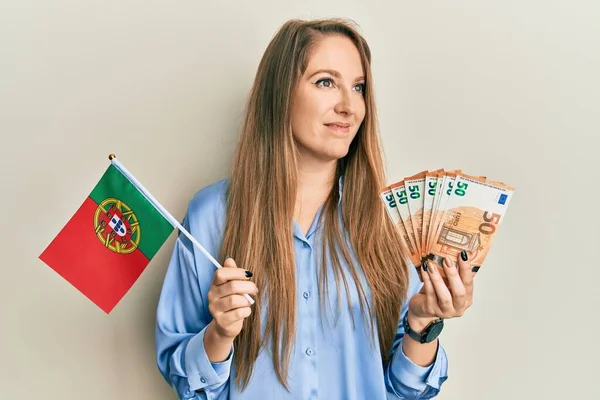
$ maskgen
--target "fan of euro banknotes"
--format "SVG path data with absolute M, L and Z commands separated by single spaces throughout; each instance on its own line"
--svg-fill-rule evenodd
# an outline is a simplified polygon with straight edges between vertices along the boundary
M 407 258 L 418 268 L 426 260 L 432 260 L 441 266 L 443 258 L 447 257 L 455 261 L 462 250 L 469 252 L 471 264 L 474 272 L 478 271 L 490 250 L 494 238 L 505 215 L 514 191 L 513 187 L 501 182 L 491 181 L 485 177 L 468 175 L 459 170 L 446 171 L 441 169 L 433 171 L 423 171 L 381 189 L 380 195 L 389 216 L 400 233 L 401 246 Z M 443 267 L 438 269 L 444 277 Z

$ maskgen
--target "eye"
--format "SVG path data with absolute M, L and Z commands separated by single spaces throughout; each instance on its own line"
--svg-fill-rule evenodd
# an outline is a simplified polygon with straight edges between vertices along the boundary
M 356 85 L 355 85 L 354 89 L 360 93 L 364 93 L 365 87 L 365 83 L 361 83 Z
M 333 81 L 331 78 L 323 78 L 314 83 L 318 86 L 330 88 L 333 87 L 334 82 Z

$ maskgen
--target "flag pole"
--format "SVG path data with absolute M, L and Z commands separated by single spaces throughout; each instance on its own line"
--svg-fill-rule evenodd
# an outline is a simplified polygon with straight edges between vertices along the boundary
M 136 187 L 157 210 L 164 217 L 175 227 L 185 235 L 217 268 L 222 268 L 218 261 L 183 227 L 140 183 L 117 159 L 115 154 L 110 154 L 109 159 L 114 166 Z M 251 305 L 256 302 L 247 294 L 243 296 L 249 301 Z

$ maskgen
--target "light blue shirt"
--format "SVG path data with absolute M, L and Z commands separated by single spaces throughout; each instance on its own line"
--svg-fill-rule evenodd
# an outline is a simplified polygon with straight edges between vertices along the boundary
M 270 348 L 259 353 L 250 383 L 243 392 L 238 391 L 235 381 L 236 371 L 232 361 L 235 347 L 223 363 L 210 363 L 203 345 L 205 329 L 212 319 L 208 306 L 207 296 L 216 268 L 182 233 L 178 235 L 168 267 L 158 305 L 155 342 L 158 368 L 165 379 L 182 399 L 254 399 L 261 400 L 312 399 L 341 400 L 428 399 L 437 395 L 443 382 L 447 379 L 448 360 L 443 348 L 439 343 L 434 363 L 427 367 L 417 366 L 402 352 L 403 329 L 400 318 L 393 346 L 391 361 L 385 366 L 382 361 L 377 336 L 372 340 L 368 324 L 363 322 L 355 288 L 349 279 L 353 310 L 348 310 L 346 292 L 342 285 L 340 289 L 341 312 L 332 323 L 326 316 L 322 324 L 317 287 L 318 265 L 323 230 L 316 217 L 307 234 L 303 233 L 295 220 L 293 226 L 296 265 L 297 331 L 293 345 L 288 382 L 291 393 L 286 391 L 277 380 L 272 364 Z M 183 225 L 205 248 L 213 257 L 218 256 L 223 236 L 226 208 L 225 194 L 229 180 L 224 179 L 203 188 L 190 201 Z M 421 283 L 415 268 L 411 266 L 409 298 L 420 290 Z M 337 299 L 335 278 L 331 275 L 329 292 L 332 310 L 336 311 Z M 264 304 L 261 311 L 264 333 Z M 352 323 L 350 312 L 354 313 L 355 328 Z M 405 303 L 401 316 L 408 310 Z M 371 292 L 365 287 L 368 297 Z

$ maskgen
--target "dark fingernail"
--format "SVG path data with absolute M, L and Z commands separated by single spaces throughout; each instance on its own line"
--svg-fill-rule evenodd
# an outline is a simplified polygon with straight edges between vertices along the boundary
M 465 250 L 462 250 L 461 252 L 461 256 L 462 260 L 466 262 L 467 260 L 468 262 L 468 258 L 467 254 Z
M 423 271 L 427 271 L 427 264 L 425 261 L 422 265 Z
M 250 271 L 245 271 L 245 273 L 246 277 L 247 277 L 249 278 L 253 276 L 253 273 Z
M 225 257 L 225 261 L 226 260 L 230 258 L 232 258 L 232 257 L 228 255 L 228 256 Z
M 476 272 L 475 273 L 479 271 L 480 267 L 481 266 L 473 266 L 472 268 L 472 272 Z

